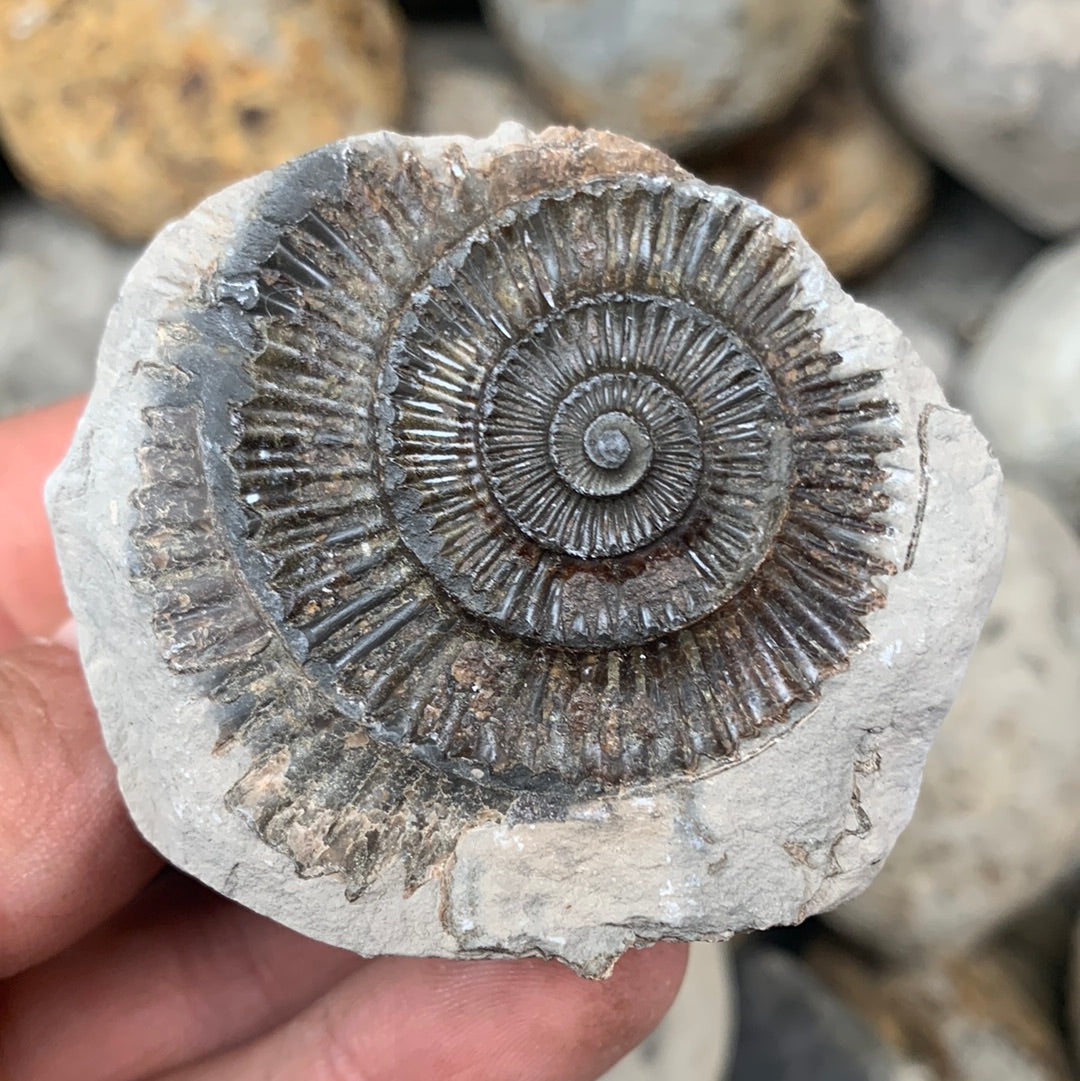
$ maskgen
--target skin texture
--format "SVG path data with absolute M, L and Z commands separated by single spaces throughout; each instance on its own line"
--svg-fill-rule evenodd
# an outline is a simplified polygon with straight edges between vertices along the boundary
M 685 947 L 669 943 L 626 955 L 607 982 L 584 981 L 557 963 L 536 960 L 472 962 L 383 957 L 367 960 L 305 938 L 223 899 L 162 864 L 128 822 L 75 654 L 41 498 L 42 483 L 66 449 L 81 401 L 0 422 L 0 503 L 7 512 L 0 547 L 0 1073 L 4 1081 L 273 1081 L 303 1077 L 309 1081 L 410 1081 L 435 1077 L 449 1081 L 592 1081 L 654 1028 L 676 995 L 685 965 Z

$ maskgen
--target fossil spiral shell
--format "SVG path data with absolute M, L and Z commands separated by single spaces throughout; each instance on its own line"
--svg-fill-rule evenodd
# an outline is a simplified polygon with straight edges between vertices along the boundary
M 145 411 L 130 567 L 151 608 L 156 646 L 173 670 L 197 678 L 221 710 L 219 750 L 244 746 L 251 762 L 227 802 L 307 874 L 342 871 L 355 895 L 387 859 L 404 853 L 415 885 L 474 817 L 730 768 L 794 726 L 869 637 L 863 620 L 886 601 L 898 507 L 907 515 L 917 498 L 915 473 L 890 471 L 890 456 L 909 447 L 881 371 L 824 347 L 828 307 L 818 263 L 791 227 L 731 192 L 699 183 L 660 154 L 618 137 L 555 130 L 495 144 L 374 138 L 315 153 L 281 170 L 210 276 L 201 305 L 164 332 L 171 363 L 159 400 Z

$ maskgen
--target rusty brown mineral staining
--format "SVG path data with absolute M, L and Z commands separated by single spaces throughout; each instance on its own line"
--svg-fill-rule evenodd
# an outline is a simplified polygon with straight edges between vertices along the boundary
M 805 259 L 764 210 L 730 192 L 701 185 L 660 154 L 618 137 L 555 132 L 491 155 L 480 171 L 453 152 L 420 162 L 405 141 L 378 141 L 348 159 L 343 187 L 320 192 L 317 156 L 296 167 L 219 270 L 208 308 L 176 337 L 179 378 L 167 399 L 146 410 L 133 553 L 141 588 L 154 599 L 156 640 L 173 670 L 199 674 L 224 710 L 219 747 L 245 746 L 253 761 L 227 801 L 307 873 L 342 871 L 356 892 L 389 856 L 406 853 L 414 883 L 451 845 L 464 822 L 524 799 L 569 798 L 679 777 L 738 760 L 745 747 L 786 730 L 869 637 L 862 619 L 882 603 L 893 566 L 877 549 L 891 522 L 881 457 L 901 445 L 900 427 L 878 371 L 841 372 L 841 357 L 822 348 L 821 312 L 798 292 Z M 217 345 L 242 343 L 244 363 L 223 371 Z

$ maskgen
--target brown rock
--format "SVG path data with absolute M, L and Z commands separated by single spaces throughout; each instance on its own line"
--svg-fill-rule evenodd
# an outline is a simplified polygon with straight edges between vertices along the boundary
M 896 1077 L 921 1081 L 1071 1081 L 1063 1039 L 1012 969 L 1009 957 L 998 954 L 938 961 L 915 968 L 893 971 L 877 968 L 831 942 L 820 942 L 811 947 L 807 958 L 817 975 L 869 1023 L 902 1061 Z
M 860 77 L 853 48 L 839 54 L 792 112 L 779 122 L 728 147 L 721 156 L 697 164 L 698 171 L 711 183 L 723 184 L 751 196 L 776 213 L 792 219 L 837 276 L 849 278 L 870 269 L 894 252 L 927 210 L 932 194 L 932 169 L 875 108 Z
M 0 0 L 0 134 L 14 166 L 35 191 L 76 208 L 117 236 L 129 240 L 142 239 L 216 189 L 341 136 L 394 124 L 404 99 L 403 38 L 400 18 L 388 0 L 111 0 L 75 4 L 54 0 Z

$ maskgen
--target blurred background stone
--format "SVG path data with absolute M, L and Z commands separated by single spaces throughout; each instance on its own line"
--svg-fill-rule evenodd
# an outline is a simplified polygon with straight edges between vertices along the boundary
M 1043 242 L 1013 223 L 1010 219 L 951 180 L 940 177 L 929 218 L 897 256 L 875 274 L 854 286 L 856 298 L 884 312 L 910 337 L 923 358 L 935 372 L 950 398 L 954 395 L 957 372 L 964 366 L 967 353 L 1004 290 L 1044 246 Z
M 958 696 L 931 748 L 914 817 L 876 879 L 865 892 L 825 917 L 829 923 L 884 954 L 900 959 L 940 950 L 958 951 L 992 931 L 1080 864 L 1080 541 L 1038 496 L 1013 485 L 1008 490 L 1010 537 L 1002 581 Z
M 8 191 L 16 187 L 17 182 L 6 160 L 0 155 L 0 193 Z
M 479 22 L 481 18 L 480 0 L 400 0 L 402 9 L 409 19 L 419 22 Z
M 92 380 L 94 359 L 106 316 L 117 296 L 122 279 L 139 254 L 137 250 L 110 242 L 94 229 L 60 211 L 19 194 L 0 202 L 0 326 L 0 417 L 88 390 Z
M 32 190 L 72 206 L 119 238 L 138 241 L 224 185 L 344 135 L 395 125 L 404 101 L 403 26 L 392 0 L 103 0 L 89 5 L 52 0 L 3 0 L 0 11 L 0 134 L 12 164 Z
M 697 167 L 704 179 L 733 188 L 752 197 L 780 216 L 792 218 L 835 275 L 846 279 L 867 271 L 892 255 L 929 208 L 932 191 L 932 168 L 874 107 L 863 82 L 854 46 L 848 44 L 834 57 L 786 118 L 718 152 L 713 160 Z
M 1072 1077 L 1062 1036 L 1016 979 L 1007 959 L 993 954 L 929 962 L 903 970 L 882 969 L 834 941 L 820 940 L 809 947 L 806 956 L 815 973 L 875 1030 L 900 1061 L 894 1081 L 1069 1081 Z
M 411 26 L 407 46 L 408 102 L 406 127 L 409 132 L 421 135 L 458 134 L 480 137 L 489 136 L 502 121 L 513 120 L 538 131 L 556 122 L 549 112 L 526 88 L 515 66 L 498 41 L 483 26 L 466 24 Z
M 1077 0 L 866 0 L 872 63 L 882 90 L 911 131 L 939 161 L 1029 227 L 1052 237 L 1080 228 L 1080 13 Z
M 797 956 L 751 937 L 740 943 L 735 952 L 739 996 L 737 1044 L 729 1081 L 893 1081 L 896 1062 L 874 1032 L 835 996 Z M 677 1075 L 671 1075 L 671 1081 L 682 1081 Z
M 1010 287 L 973 350 L 961 385 L 961 403 L 969 408 L 1011 475 L 1043 490 L 1058 509 L 1080 529 L 1080 240 L 1045 251 Z
M 1069 977 L 1067 1007 L 1068 1029 L 1074 1063 L 1080 1066 L 1080 913 L 1073 930 L 1068 958 L 1069 966 Z
M 606 1074 L 600 1081 L 722 1081 L 727 1075 L 734 1039 L 736 994 L 729 945 L 695 942 L 691 947 L 686 977 L 673 1006 L 654 1033 Z
M 1014 916 L 989 939 L 989 948 L 1010 960 L 1013 972 L 1045 1015 L 1053 1020 L 1061 1031 L 1065 1031 L 1072 937 L 1075 918 L 1080 909 L 1080 866 L 1076 868 Z
M 845 9 L 844 0 L 665 0 L 576 0 L 572 3 L 543 0 L 485 0 L 490 23 L 561 118 L 576 125 L 606 128 L 671 149 L 688 149 L 747 130 L 778 118 L 793 102 L 831 50 Z

